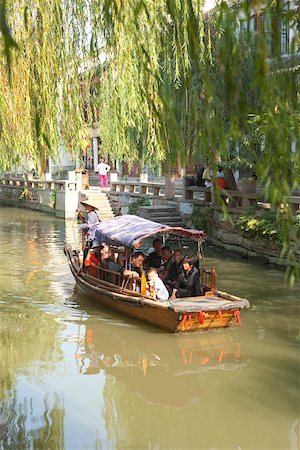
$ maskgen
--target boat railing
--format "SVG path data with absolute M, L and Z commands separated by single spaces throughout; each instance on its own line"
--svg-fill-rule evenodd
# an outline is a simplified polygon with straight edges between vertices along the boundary
M 93 276 L 105 282 L 111 283 L 115 285 L 120 287 L 125 290 L 129 290 L 137 292 L 140 292 L 141 286 L 140 280 L 134 280 L 131 278 L 125 278 L 118 272 L 112 271 L 108 269 L 102 267 L 90 266 L 88 270 L 89 275 Z M 207 269 L 203 268 L 200 272 L 201 283 L 205 291 L 206 290 L 216 290 L 216 273 L 215 268 L 212 267 L 211 269 Z
M 90 266 L 87 270 L 88 274 L 98 279 L 107 283 L 110 283 L 116 286 L 121 287 L 121 290 L 131 291 L 139 293 L 141 289 L 141 281 L 137 279 L 133 279 L 129 277 L 128 278 L 124 278 L 121 273 L 110 270 L 102 267 Z
M 100 267 L 91 266 L 89 269 L 89 275 L 93 276 L 103 281 L 111 283 L 117 286 L 122 286 L 122 282 L 123 278 L 121 274 L 119 272 L 111 271 L 111 270 Z
M 205 288 L 203 289 L 215 290 L 216 288 L 216 273 L 215 268 L 210 268 L 212 269 L 201 269 L 200 274 L 202 286 Z

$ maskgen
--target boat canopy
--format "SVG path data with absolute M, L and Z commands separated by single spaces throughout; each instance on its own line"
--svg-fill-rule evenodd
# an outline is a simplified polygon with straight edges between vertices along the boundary
M 145 239 L 159 233 L 175 235 L 189 238 L 193 240 L 202 242 L 206 238 L 206 234 L 202 231 L 180 228 L 182 227 L 173 227 L 155 222 L 133 215 L 122 215 L 106 221 L 97 223 L 92 226 L 91 233 L 91 239 L 101 242 L 105 242 L 109 245 L 121 245 L 127 247 L 138 248 Z

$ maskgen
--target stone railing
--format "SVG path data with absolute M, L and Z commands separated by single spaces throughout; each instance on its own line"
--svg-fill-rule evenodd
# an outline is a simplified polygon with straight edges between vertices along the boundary
M 76 182 L 65 180 L 52 180 L 48 181 L 40 180 L 25 180 L 22 178 L 14 178 L 10 177 L 1 179 L 0 180 L 0 186 L 8 186 L 21 188 L 28 189 L 48 189 L 58 191 L 76 191 L 77 185 L 76 187 Z
M 111 182 L 110 190 L 111 194 L 116 194 L 118 195 L 127 194 L 133 197 L 139 197 L 158 198 L 160 199 L 165 198 L 165 183 L 159 182 L 149 182 L 147 183 L 135 181 L 117 181 L 115 182 Z
M 27 208 L 50 213 L 63 218 L 74 218 L 74 211 L 78 208 L 79 194 L 77 182 L 72 180 L 26 180 L 23 178 L 5 177 L 0 179 L 0 201 L 7 205 Z
M 150 182 L 146 183 L 137 181 L 126 181 L 111 181 L 110 193 L 112 200 L 121 203 L 120 198 L 130 197 L 133 202 L 135 197 L 140 198 L 142 197 L 151 199 L 158 204 L 162 203 L 166 200 L 173 200 L 180 204 L 179 210 L 182 210 L 181 204 L 189 204 L 187 211 L 191 212 L 193 205 L 200 206 L 212 206 L 217 209 L 222 209 L 222 200 L 227 206 L 229 213 L 239 213 L 254 205 L 258 209 L 271 208 L 271 204 L 264 200 L 262 189 L 257 189 L 256 182 L 246 181 L 242 183 L 240 190 L 220 190 L 217 195 L 213 188 L 207 188 L 195 186 L 183 186 L 182 190 L 179 195 L 175 195 L 175 190 L 173 186 L 173 196 L 167 185 L 163 182 Z M 288 202 L 295 214 L 300 209 L 300 195 L 295 195 L 288 198 Z M 221 202 L 217 199 L 219 194 Z
M 256 190 L 256 186 L 250 182 L 250 184 L 244 183 L 241 190 L 222 190 L 218 191 L 220 198 L 227 206 L 229 212 L 237 212 L 248 209 L 249 207 L 254 206 L 258 209 L 262 209 L 271 208 L 271 204 L 264 200 L 262 190 Z M 218 209 L 222 209 L 222 203 L 218 199 L 216 194 L 212 188 L 199 187 L 195 186 L 185 186 L 183 192 L 183 196 L 185 200 L 199 206 L 213 206 Z M 296 196 L 290 196 L 287 200 L 293 212 L 295 213 L 300 210 L 300 196 L 294 195 Z

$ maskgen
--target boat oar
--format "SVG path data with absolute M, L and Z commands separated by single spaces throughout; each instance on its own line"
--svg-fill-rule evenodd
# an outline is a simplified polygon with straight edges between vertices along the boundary
M 74 241 L 76 249 L 78 249 L 78 244 L 76 235 L 75 230 L 75 219 L 76 221 L 78 216 L 76 215 L 73 219 L 72 225 L 73 233 Z

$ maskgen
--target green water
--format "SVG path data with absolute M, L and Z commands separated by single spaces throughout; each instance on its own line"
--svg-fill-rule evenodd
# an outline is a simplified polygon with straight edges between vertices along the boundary
M 0 328 L 1 418 L 9 427 L 2 443 L 4 449 L 170 449 L 232 449 L 241 450 L 264 449 L 283 449 L 300 450 L 300 378 L 299 285 L 291 289 L 284 282 L 282 272 L 274 269 L 207 251 L 207 263 L 217 267 L 219 288 L 247 298 L 251 303 L 251 309 L 242 313 L 242 326 L 220 331 L 186 336 L 171 335 L 104 309 L 75 291 L 75 285 L 62 250 L 64 243 L 75 239 L 71 224 L 43 214 L 21 209 L 0 208 L 0 233 L 2 250 L 0 254 Z

